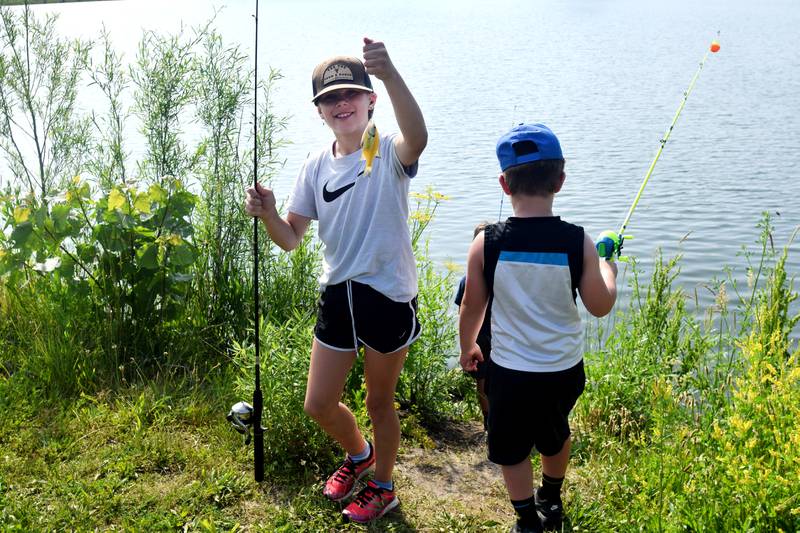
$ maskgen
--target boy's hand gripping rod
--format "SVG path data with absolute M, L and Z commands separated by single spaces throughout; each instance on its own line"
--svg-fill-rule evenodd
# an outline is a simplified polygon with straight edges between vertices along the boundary
M 618 232 L 606 231 L 601 233 L 595 243 L 599 255 L 607 260 L 612 261 L 615 256 L 622 260 L 628 259 L 620 255 L 625 238 L 632 239 L 631 235 L 625 235 L 625 230 L 659 159 L 667 142 L 688 99 L 689 95 L 693 89 L 707 59 L 709 52 L 714 53 L 719 52 L 720 44 L 714 39 L 703 57 L 689 85 L 669 127 L 660 142 L 659 148 L 651 164 L 628 212 Z

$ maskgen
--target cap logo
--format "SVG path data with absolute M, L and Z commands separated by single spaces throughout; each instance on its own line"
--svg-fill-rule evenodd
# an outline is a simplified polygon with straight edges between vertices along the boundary
M 354 77 L 352 71 L 348 66 L 341 64 L 333 64 L 324 71 L 323 78 L 323 86 L 327 85 L 333 82 L 342 80 L 353 81 Z

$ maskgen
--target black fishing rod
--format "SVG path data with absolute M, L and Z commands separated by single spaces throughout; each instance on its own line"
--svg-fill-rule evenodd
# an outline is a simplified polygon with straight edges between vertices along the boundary
M 254 456 L 254 469 L 255 481 L 260 482 L 264 480 L 264 442 L 263 437 L 264 429 L 261 424 L 263 408 L 263 397 L 260 384 L 260 354 L 259 277 L 258 273 L 259 255 L 258 233 L 259 227 L 259 218 L 254 216 L 253 226 L 254 268 L 253 267 L 254 287 L 255 355 L 255 383 L 253 397 Z M 258 123 L 257 116 L 258 72 L 258 40 L 259 0 L 256 0 L 255 22 L 254 79 L 254 107 L 253 116 L 254 132 L 253 177 L 254 189 L 258 184 Z
M 264 429 L 261 424 L 263 409 L 263 397 L 260 381 L 260 327 L 259 262 L 259 217 L 253 217 L 253 244 L 254 316 L 255 380 L 252 405 L 245 402 L 238 402 L 231 409 L 226 418 L 230 421 L 234 429 L 245 436 L 244 444 L 248 445 L 251 439 L 250 428 L 253 427 L 254 445 L 254 473 L 255 481 L 260 482 L 264 480 Z M 254 133 L 253 162 L 253 177 L 254 189 L 258 184 L 258 121 L 257 117 L 258 71 L 258 23 L 259 1 L 256 0 L 255 21 L 255 48 L 253 129 Z

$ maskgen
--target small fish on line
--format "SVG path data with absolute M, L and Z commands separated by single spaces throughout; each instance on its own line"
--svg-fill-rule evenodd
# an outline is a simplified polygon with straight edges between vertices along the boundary
M 362 160 L 366 161 L 364 175 L 370 175 L 371 173 L 374 159 L 378 156 L 379 148 L 379 137 L 378 132 L 373 120 L 370 120 L 367 125 L 362 136 L 361 146 L 362 148 Z

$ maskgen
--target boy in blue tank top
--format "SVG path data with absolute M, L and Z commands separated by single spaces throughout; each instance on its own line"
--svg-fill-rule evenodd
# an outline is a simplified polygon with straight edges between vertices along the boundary
M 461 367 L 470 372 L 484 358 L 476 339 L 489 304 L 491 315 L 492 356 L 487 369 L 488 421 L 488 459 L 501 466 L 506 487 L 518 518 L 511 532 L 538 532 L 544 529 L 561 529 L 563 510 L 560 494 L 569 459 L 571 441 L 568 416 L 584 389 L 583 330 L 576 302 L 578 293 L 586 309 L 597 318 L 610 312 L 616 300 L 616 263 L 600 260 L 594 244 L 579 226 L 572 225 L 553 215 L 553 200 L 565 181 L 563 154 L 558 139 L 549 128 L 540 124 L 519 124 L 499 139 L 496 150 L 502 173 L 498 178 L 503 191 L 511 197 L 514 215 L 505 221 L 487 226 L 484 232 L 476 237 L 469 249 L 465 291 L 460 310 Z M 542 485 L 534 490 L 530 454 L 534 448 L 541 454 Z

